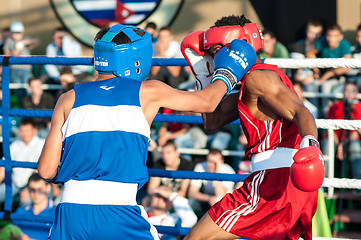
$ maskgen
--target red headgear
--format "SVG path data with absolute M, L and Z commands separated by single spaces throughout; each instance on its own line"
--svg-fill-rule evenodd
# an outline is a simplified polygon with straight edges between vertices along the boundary
M 263 47 L 264 42 L 263 40 L 263 36 L 262 32 L 255 23 L 247 23 L 242 27 L 239 25 L 216 27 L 211 28 L 204 32 L 204 49 L 209 49 L 213 45 L 217 44 L 221 44 L 224 46 L 231 43 L 235 39 L 245 40 L 254 48 L 256 52 Z

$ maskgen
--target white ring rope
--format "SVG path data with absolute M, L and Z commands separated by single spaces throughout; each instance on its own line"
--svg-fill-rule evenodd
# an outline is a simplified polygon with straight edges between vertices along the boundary
M 320 237 L 312 237 L 312 239 L 317 240 L 352 240 L 351 239 L 348 238 L 334 238 Z M 352 238 L 352 239 L 353 240 L 355 240 L 355 238 Z M 299 239 L 301 240 L 301 238 Z
M 322 186 L 325 187 L 343 188 L 352 189 L 361 189 L 361 180 L 359 179 L 355 179 L 337 178 L 325 178 L 323 183 Z
M 281 58 L 283 59 L 277 58 L 266 58 L 264 63 L 272 64 L 276 65 L 281 68 L 294 68 L 292 69 L 301 68 L 342 68 L 340 67 L 347 68 L 361 68 L 361 60 L 359 59 L 347 58 L 323 58 L 307 59 L 303 59 Z
M 316 119 L 316 124 L 318 128 L 327 129 L 331 129 L 335 130 L 337 129 L 354 130 L 361 129 L 361 120 L 340 120 L 322 119 Z

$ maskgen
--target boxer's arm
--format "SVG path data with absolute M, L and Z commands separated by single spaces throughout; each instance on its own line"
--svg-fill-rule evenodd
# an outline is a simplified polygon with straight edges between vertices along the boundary
M 278 115 L 297 124 L 301 137 L 308 135 L 312 135 L 317 138 L 317 129 L 314 117 L 304 105 L 297 95 L 284 84 L 276 73 L 272 71 L 254 71 L 247 75 L 246 88 L 249 93 L 253 95 L 253 98 L 257 98 L 268 108 Z
M 234 121 L 238 119 L 239 118 L 238 111 L 238 106 L 237 108 L 239 92 L 235 92 L 237 93 L 232 93 L 226 96 L 212 113 L 206 113 L 202 114 L 203 119 L 204 127 L 211 130 L 217 129 Z
M 159 109 L 161 107 L 169 108 L 178 111 L 203 112 L 212 112 L 216 107 L 223 97 L 227 90 L 226 84 L 221 81 L 217 81 L 204 89 L 200 91 L 192 92 L 177 90 L 162 82 L 155 80 L 150 80 L 143 82 L 140 91 L 140 102 L 144 113 L 147 119 L 149 124 L 151 124 Z
M 75 98 L 75 94 L 74 90 L 72 90 L 60 96 L 54 110 L 51 122 L 51 127 L 49 133 L 47 137 L 40 157 L 37 164 L 39 173 L 42 178 L 47 179 L 52 179 L 56 176 L 57 172 L 58 166 L 60 162 L 62 150 L 62 133 L 61 129 L 73 105 Z

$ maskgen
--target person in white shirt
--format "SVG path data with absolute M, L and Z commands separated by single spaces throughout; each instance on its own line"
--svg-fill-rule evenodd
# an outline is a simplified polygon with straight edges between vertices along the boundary
M 170 28 L 168 27 L 162 27 L 159 31 L 158 35 L 158 39 L 153 45 L 153 58 L 183 58 L 180 48 L 180 43 L 174 40 L 174 37 Z M 175 88 L 177 88 L 179 84 L 185 80 L 181 73 L 182 67 L 178 66 L 167 66 L 163 67 L 159 66 L 152 66 L 150 74 L 151 78 L 160 80 L 166 83 Z
M 33 119 L 29 118 L 23 118 L 20 123 L 19 130 L 19 139 L 13 141 L 10 145 L 10 152 L 12 161 L 32 162 L 36 162 L 40 156 L 45 140 L 38 137 L 37 135 L 38 131 L 34 124 Z M 12 176 L 13 196 L 20 192 L 20 194 L 24 194 L 20 199 L 27 199 L 27 191 L 22 191 L 27 185 L 29 177 L 33 174 L 34 170 L 27 168 L 12 168 Z M 0 185 L 0 202 L 3 202 L 5 198 L 5 192 L 4 173 L 5 172 L 3 166 L 0 169 L 0 182 L 2 182 Z
M 71 39 L 71 38 L 65 29 L 61 27 L 54 29 L 53 36 L 53 42 L 49 43 L 46 49 L 46 53 L 47 57 L 65 56 L 70 57 L 82 57 L 82 50 L 81 45 L 77 42 Z M 51 79 L 56 82 L 59 82 L 60 70 L 63 66 L 59 65 L 54 65 L 46 64 L 45 69 L 50 78 Z M 85 66 L 77 65 L 79 66 L 72 66 L 72 70 L 75 75 L 79 75 L 83 73 L 88 71 L 89 67 Z
M 192 206 L 194 210 L 200 207 L 202 208 L 201 211 L 206 211 L 226 194 L 232 192 L 234 189 L 234 182 L 226 181 L 218 181 L 198 180 L 192 179 L 190 185 L 188 192 L 188 197 L 197 201 L 195 201 L 192 201 Z M 203 162 L 197 164 L 194 169 L 195 172 L 206 172 L 219 173 L 236 174 L 232 167 L 225 163 L 224 164 L 224 159 L 221 151 L 217 149 L 211 149 L 207 156 L 207 160 Z M 198 206 L 197 202 L 201 202 L 201 206 Z
M 167 186 L 163 185 L 155 189 L 150 197 L 150 204 L 148 209 L 147 207 L 148 220 L 151 224 L 155 225 L 164 226 L 171 226 L 192 227 L 197 221 L 197 217 L 189 204 L 188 199 L 181 196 L 176 192 L 173 192 L 171 188 Z M 174 236 L 164 234 L 160 234 L 160 238 L 163 240 L 166 239 L 168 240 L 173 239 L 177 238 Z M 172 208 L 175 210 L 172 214 L 170 211 Z

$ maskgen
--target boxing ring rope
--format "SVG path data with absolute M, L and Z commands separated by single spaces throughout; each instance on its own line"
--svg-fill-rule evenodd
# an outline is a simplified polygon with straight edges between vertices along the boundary
M 0 65 L 2 65 L 2 83 L 3 99 L 0 114 L 3 118 L 2 125 L 3 145 L 4 159 L 0 159 L 0 166 L 5 167 L 5 186 L 6 184 L 4 211 L 0 213 L 0 219 L 7 220 L 17 220 L 33 222 L 50 223 L 52 219 L 37 216 L 30 218 L 20 214 L 11 213 L 12 202 L 11 169 L 14 167 L 31 168 L 36 168 L 36 163 L 22 162 L 11 159 L 10 150 L 10 116 L 29 117 L 36 117 L 51 118 L 53 110 L 37 110 L 15 109 L 10 109 L 10 65 L 15 64 L 26 64 L 30 65 L 39 64 L 70 65 L 92 65 L 92 57 L 46 57 L 42 56 L 20 57 L 14 57 L 0 56 Z M 361 68 L 361 60 L 351 59 L 306 59 L 302 60 L 290 59 L 266 59 L 265 63 L 275 64 L 282 68 L 311 68 L 313 67 L 326 68 L 332 67 Z M 150 176 L 177 178 L 217 180 L 238 182 L 243 180 L 249 175 L 241 174 L 200 173 L 189 171 L 171 171 L 156 169 L 149 169 Z M 331 120 L 317 119 L 316 123 L 318 127 L 328 129 L 330 139 L 333 135 L 333 130 L 342 128 L 352 130 L 361 128 L 361 121 L 343 120 Z M 158 114 L 153 122 L 176 122 L 202 124 L 202 119 L 200 116 L 178 115 L 168 115 Z M 323 187 L 350 188 L 361 188 L 361 180 L 351 179 L 344 179 L 324 178 Z M 186 66 L 188 65 L 185 59 L 159 59 L 155 58 L 151 61 L 153 66 Z M 189 228 L 176 228 L 172 227 L 156 226 L 159 232 L 177 235 L 185 235 L 189 230 Z M 333 155 L 329 154 L 329 159 L 334 159 Z M 232 123 L 233 124 L 239 124 L 239 120 Z M 326 238 L 316 238 L 319 239 L 328 239 Z

